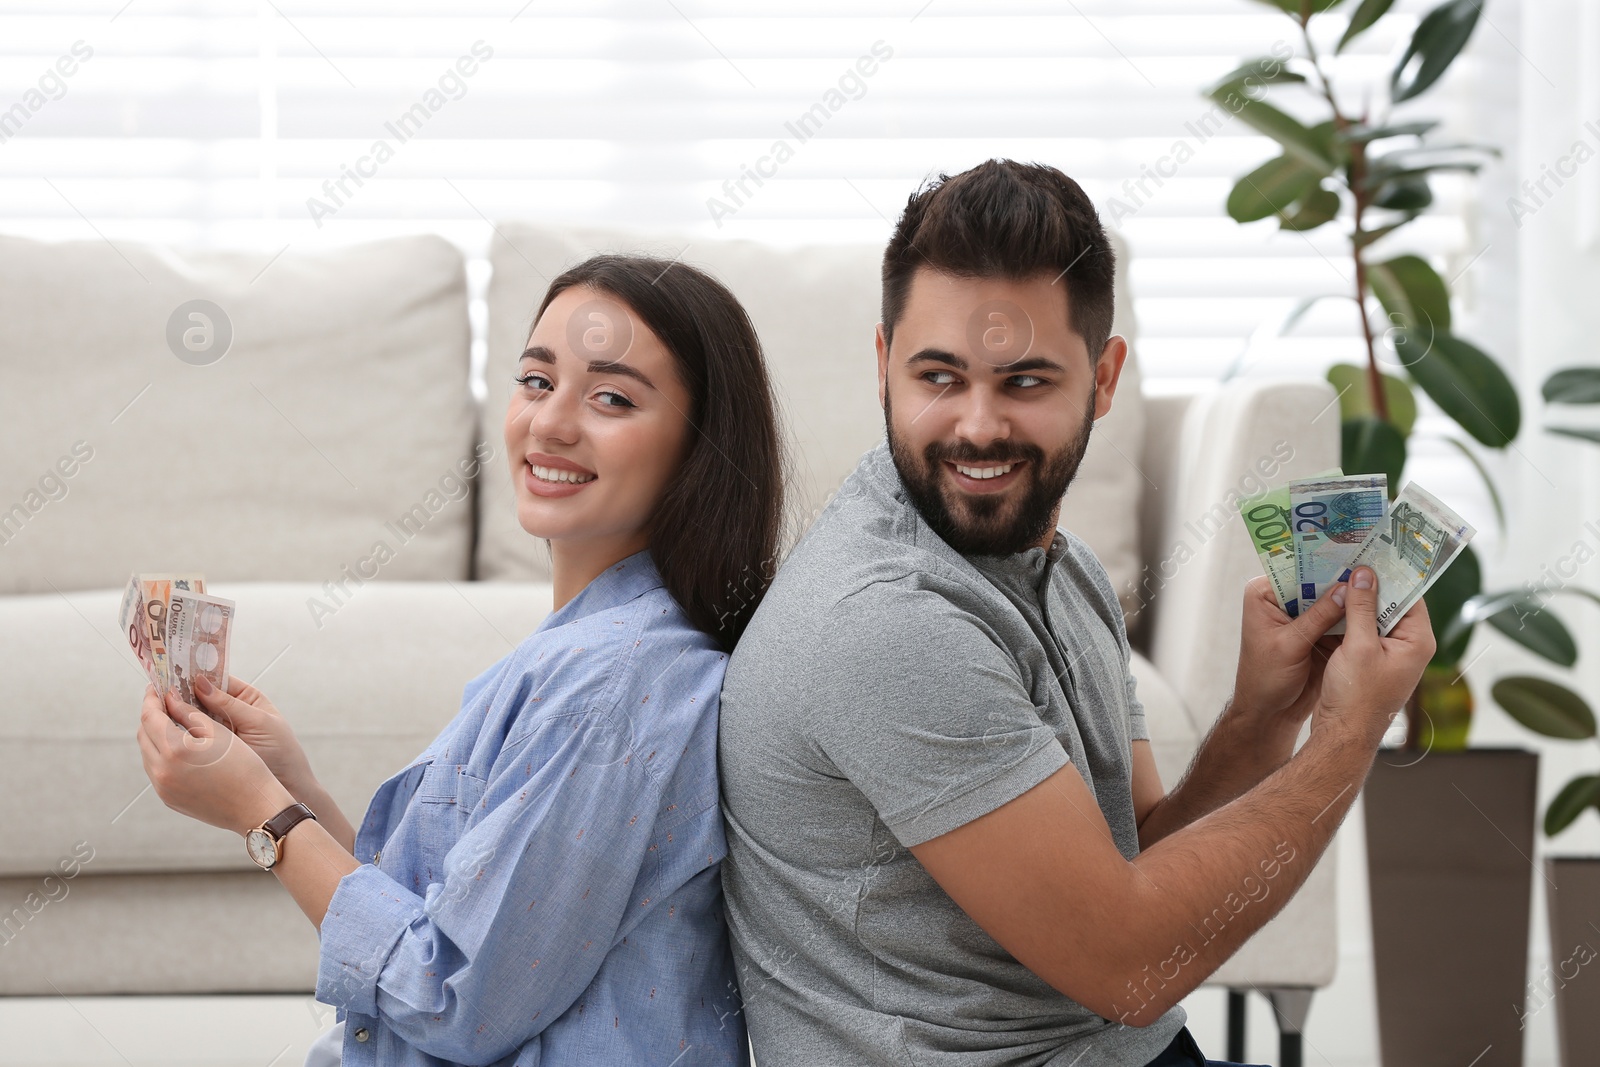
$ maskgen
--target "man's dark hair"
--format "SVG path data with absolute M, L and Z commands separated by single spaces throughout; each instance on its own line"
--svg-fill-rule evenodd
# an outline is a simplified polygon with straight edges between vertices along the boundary
M 921 267 L 961 277 L 999 277 L 1021 281 L 1044 273 L 1063 282 L 1072 328 L 1084 338 L 1091 361 L 1096 361 L 1111 334 L 1114 311 L 1114 253 L 1094 207 L 1080 186 L 1058 168 L 995 158 L 952 177 L 942 173 L 911 196 L 886 249 L 882 269 L 882 319 L 887 343 L 905 308 L 913 275 Z

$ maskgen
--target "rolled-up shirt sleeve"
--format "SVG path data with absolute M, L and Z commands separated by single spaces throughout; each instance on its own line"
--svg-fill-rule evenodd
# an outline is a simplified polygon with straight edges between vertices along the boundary
M 419 802 L 456 803 L 465 830 L 446 855 L 443 868 L 421 896 L 372 865 L 364 865 L 340 880 L 322 924 L 317 1000 L 380 1018 L 397 1037 L 423 1052 L 456 1062 L 487 1063 L 510 1054 L 555 1020 L 582 994 L 645 900 L 661 849 L 670 849 L 670 821 L 697 813 L 678 810 L 658 819 L 674 753 L 636 753 L 626 721 L 610 712 L 593 710 L 542 718 L 527 737 L 503 748 L 486 783 L 457 772 L 453 797 L 419 798 Z

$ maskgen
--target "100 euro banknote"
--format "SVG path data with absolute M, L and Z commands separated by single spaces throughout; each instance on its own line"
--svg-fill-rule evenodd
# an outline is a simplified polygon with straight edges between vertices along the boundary
M 1476 530 L 1415 482 L 1408 482 L 1397 496 L 1385 520 L 1351 560 L 1339 578 L 1346 581 L 1356 566 L 1371 566 L 1377 577 L 1377 620 L 1379 632 L 1386 636 L 1459 554 L 1474 535 Z
M 1280 606 L 1292 618 L 1298 615 L 1298 582 L 1293 538 L 1291 532 L 1289 484 L 1241 499 L 1239 508 L 1249 535 Z M 1339 467 L 1313 474 L 1314 479 L 1324 479 L 1343 475 Z

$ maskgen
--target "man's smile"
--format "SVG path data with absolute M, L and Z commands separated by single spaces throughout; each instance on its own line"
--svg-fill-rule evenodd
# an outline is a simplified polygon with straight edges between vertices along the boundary
M 942 463 L 957 488 L 970 493 L 987 494 L 1003 492 L 1014 484 L 1021 476 L 1026 461 L 1016 460 L 1004 463 L 961 463 L 945 459 Z

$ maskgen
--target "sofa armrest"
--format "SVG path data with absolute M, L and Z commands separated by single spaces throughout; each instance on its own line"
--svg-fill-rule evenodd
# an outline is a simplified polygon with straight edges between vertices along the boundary
M 1177 692 L 1203 736 L 1231 693 L 1238 653 L 1243 585 L 1262 570 L 1237 511 L 1239 498 L 1339 464 L 1339 417 L 1334 389 L 1322 380 L 1239 381 L 1202 393 L 1149 396 L 1144 470 L 1155 488 L 1145 491 L 1142 519 L 1139 644 L 1162 676 Z

